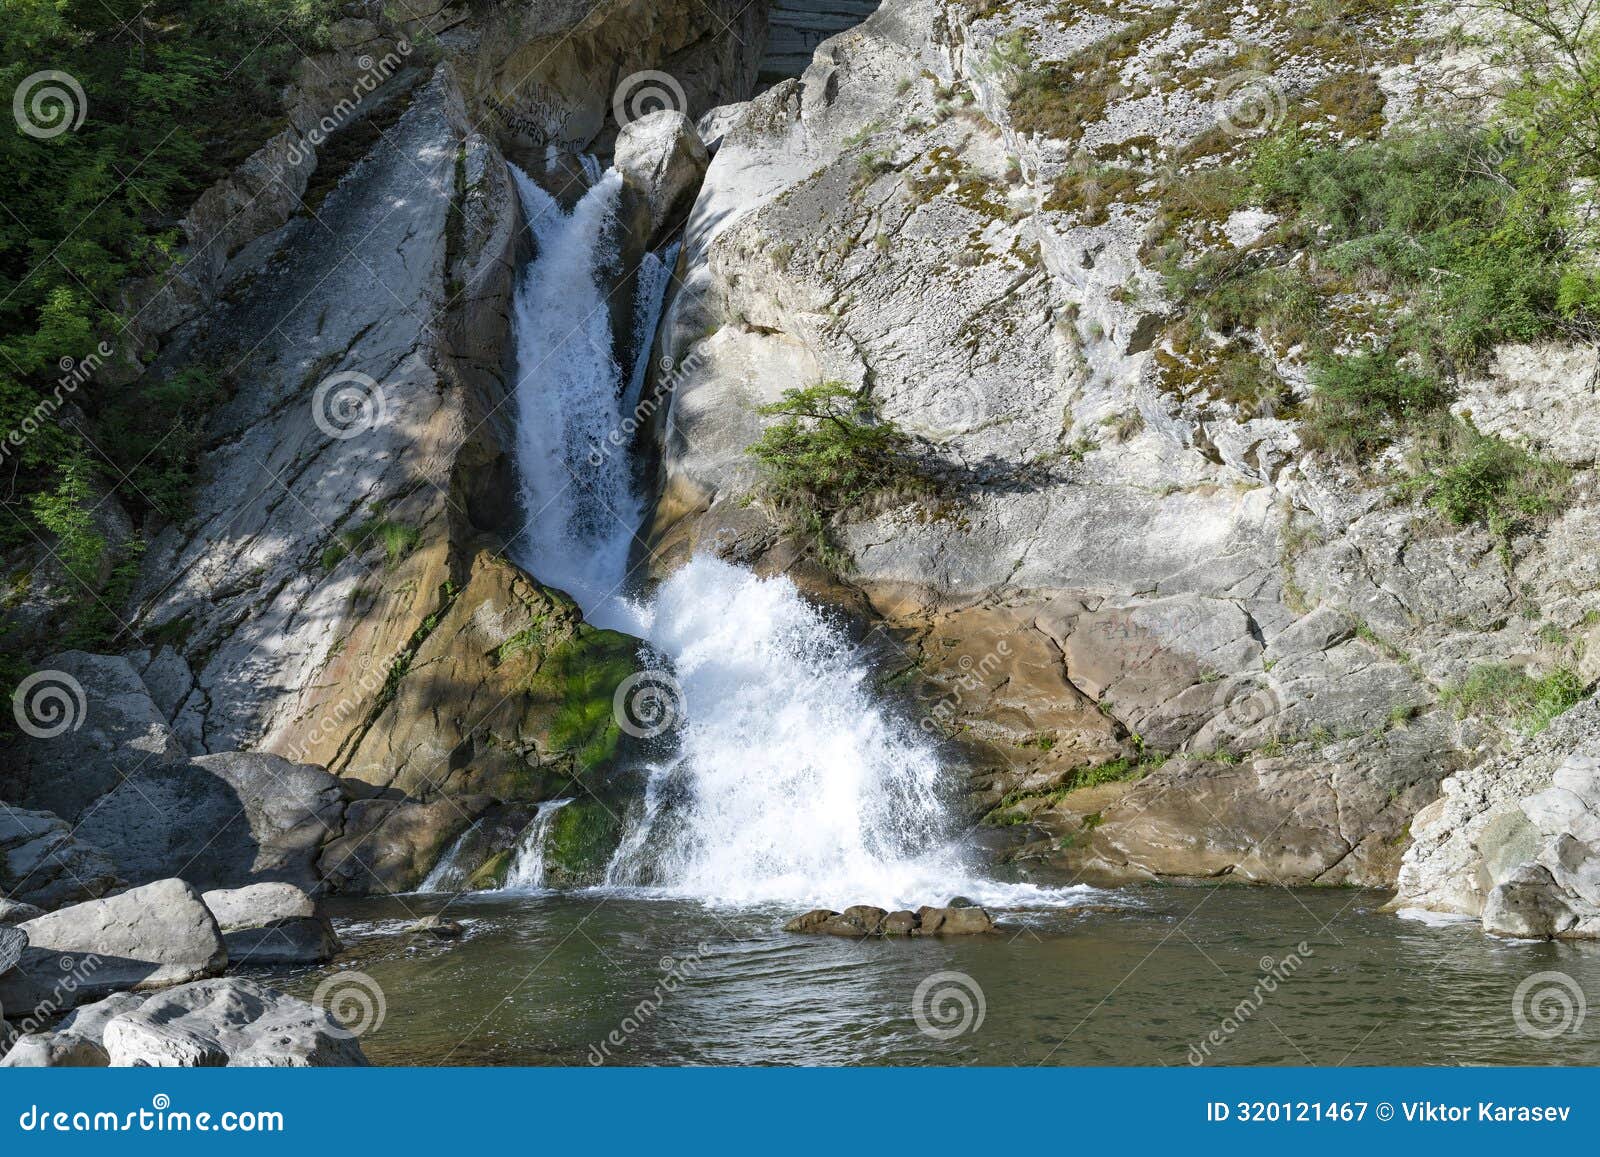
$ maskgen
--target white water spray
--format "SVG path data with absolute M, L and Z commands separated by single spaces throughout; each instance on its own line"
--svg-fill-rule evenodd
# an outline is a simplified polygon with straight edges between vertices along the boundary
M 571 592 L 591 621 L 637 634 L 669 659 L 682 691 L 684 723 L 674 757 L 652 770 L 639 816 L 634 816 L 608 872 L 608 886 L 725 902 L 896 906 L 943 902 L 957 893 L 992 904 L 1047 903 L 1067 896 L 1026 885 L 997 885 L 965 870 L 937 790 L 942 773 L 934 743 L 876 703 L 867 666 L 842 631 L 783 578 L 764 578 L 710 556 L 697 556 L 668 579 L 647 604 L 626 598 L 627 561 L 643 512 L 628 457 L 609 435 L 626 426 L 643 373 L 638 360 L 626 383 L 613 351 L 605 286 L 617 257 L 609 233 L 620 180 L 608 171 L 567 216 L 544 191 L 519 172 L 518 183 L 540 250 L 519 281 L 516 305 L 520 449 L 526 508 L 533 518 L 518 559 L 541 580 Z
M 520 837 L 503 885 L 504 890 L 537 890 L 545 887 L 546 869 L 544 846 L 557 812 L 572 801 L 571 797 L 539 803 L 534 817 Z

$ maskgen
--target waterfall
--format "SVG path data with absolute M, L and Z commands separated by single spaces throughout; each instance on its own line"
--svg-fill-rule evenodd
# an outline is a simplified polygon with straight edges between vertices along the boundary
M 481 819 L 473 822 L 454 842 L 416 890 L 421 893 L 455 892 L 464 888 L 470 875 L 469 871 L 461 862 L 462 854 L 483 823 Z
M 534 817 L 519 839 L 503 886 L 504 890 L 536 890 L 544 887 L 546 871 L 544 852 L 545 842 L 556 814 L 561 808 L 572 802 L 572 797 L 543 802 L 539 805 Z
M 644 515 L 624 437 L 643 371 L 637 350 L 627 382 L 612 350 L 607 286 L 618 262 L 612 228 L 620 177 L 605 172 L 568 215 L 525 174 L 517 178 L 539 249 L 519 280 L 515 305 L 522 498 L 531 520 L 516 544 L 518 560 L 541 581 L 568 590 L 590 621 L 641 636 L 669 662 L 684 719 L 675 755 L 651 769 L 644 797 L 608 870 L 608 886 L 732 903 L 885 904 L 941 903 L 958 892 L 989 903 L 1050 900 L 1040 888 L 987 882 L 964 869 L 938 791 L 941 767 L 934 742 L 874 700 L 869 667 L 845 634 L 783 577 L 765 578 L 711 556 L 697 556 L 666 580 L 648 601 L 630 599 L 626 585 L 628 555 Z M 668 263 L 642 271 L 637 283 L 657 300 L 635 303 L 636 317 L 656 318 Z

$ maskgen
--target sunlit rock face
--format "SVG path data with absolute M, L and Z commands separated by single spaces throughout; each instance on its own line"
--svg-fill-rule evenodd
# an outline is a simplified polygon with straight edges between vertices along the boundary
M 1178 238 L 1193 252 L 1245 253 L 1271 228 L 1271 213 L 1207 202 L 1205 176 L 1292 119 L 1353 140 L 1385 133 L 1441 91 L 1482 92 L 1480 61 L 1433 38 L 1442 29 L 1376 8 L 1308 32 L 1288 5 L 1245 17 L 1211 6 L 1078 8 L 891 0 L 860 25 L 822 44 L 804 73 L 702 123 L 717 142 L 658 339 L 671 415 L 660 421 L 652 567 L 664 576 L 704 550 L 791 578 L 875 631 L 885 670 L 913 692 L 912 715 L 950 739 L 972 772 L 969 807 L 1035 855 L 1093 875 L 1389 885 L 1395 880 L 1412 816 L 1497 728 L 1438 705 L 1442 690 L 1484 663 L 1578 664 L 1600 608 L 1583 538 L 1600 526 L 1585 430 L 1582 355 L 1550 347 L 1499 350 L 1459 405 L 1572 466 L 1580 480 L 1564 512 L 1502 552 L 1484 529 L 1458 527 L 1305 450 L 1292 412 L 1311 390 L 1303 365 L 1268 350 L 1275 403 L 1231 395 L 1170 326 L 1162 247 Z M 918 440 L 937 483 L 931 495 L 882 495 L 833 525 L 833 559 L 785 532 L 746 450 L 765 428 L 756 408 L 826 379 L 864 389 L 878 414 Z M 1018 84 L 1040 75 L 1078 78 L 1058 86 Z

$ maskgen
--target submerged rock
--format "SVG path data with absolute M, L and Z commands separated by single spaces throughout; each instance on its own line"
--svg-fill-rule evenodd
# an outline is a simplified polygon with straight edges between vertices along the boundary
M 447 919 L 437 915 L 432 915 L 416 922 L 407 928 L 408 932 L 441 940 L 452 940 L 461 938 L 465 933 L 465 926 L 459 922 Z

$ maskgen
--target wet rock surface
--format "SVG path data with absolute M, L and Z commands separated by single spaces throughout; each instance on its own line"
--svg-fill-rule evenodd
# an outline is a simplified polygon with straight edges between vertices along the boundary
M 993 918 L 985 908 L 969 904 L 943 907 L 922 906 L 914 912 L 903 910 L 891 912 L 872 906 L 852 906 L 841 912 L 816 908 L 792 919 L 782 927 L 787 932 L 820 934 L 855 938 L 895 936 L 964 935 L 987 933 L 997 930 Z

